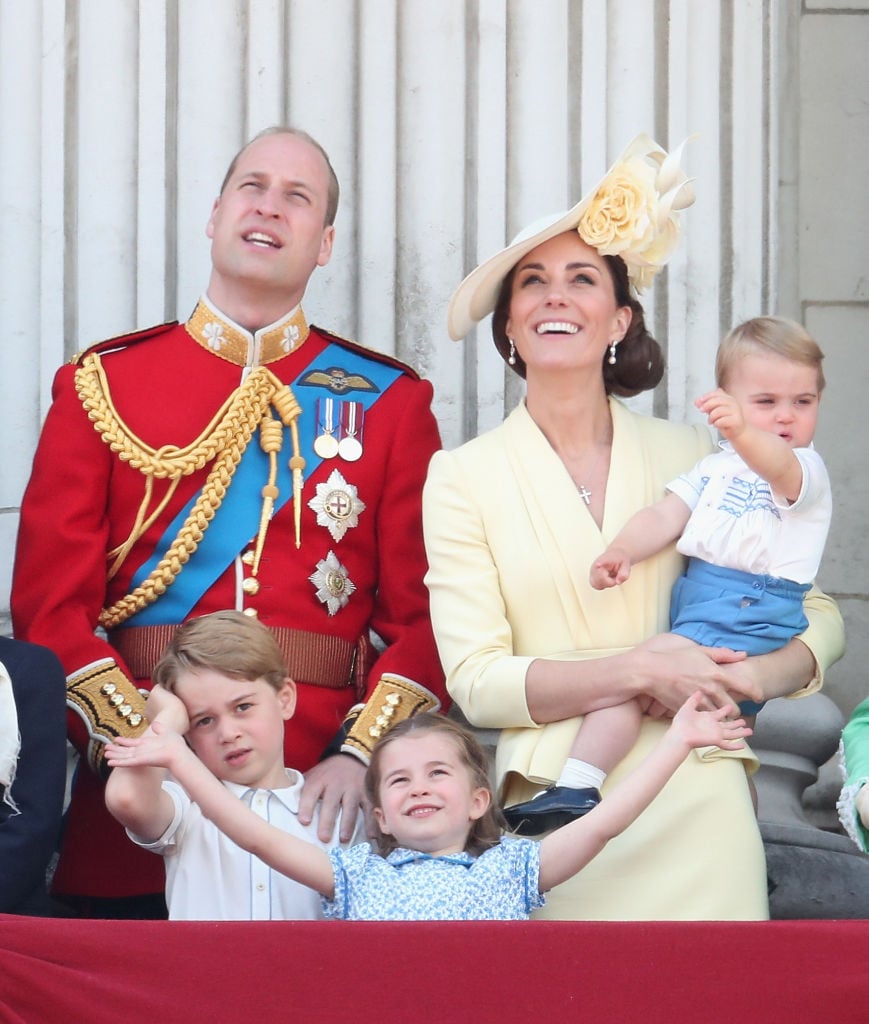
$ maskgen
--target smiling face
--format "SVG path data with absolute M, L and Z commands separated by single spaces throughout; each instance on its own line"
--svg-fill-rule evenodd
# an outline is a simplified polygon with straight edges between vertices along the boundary
M 238 320 L 238 307 L 260 304 L 266 311 L 259 327 L 272 322 L 299 303 L 314 267 L 325 265 L 331 256 L 334 228 L 326 224 L 329 184 L 328 168 L 322 154 L 303 137 L 282 133 L 261 136 L 242 151 L 220 197 L 216 200 L 205 232 L 212 241 L 212 272 L 208 289 L 209 298 L 222 310 Z
M 285 721 L 292 716 L 296 697 L 294 684 L 289 680 L 278 690 L 261 679 L 250 681 L 236 679 L 210 669 L 180 672 L 174 689 L 186 707 L 190 721 L 187 741 L 199 758 L 218 778 L 248 787 L 272 789 L 287 787 L 283 751 Z
M 816 367 L 797 362 L 781 355 L 758 348 L 746 351 L 734 363 L 722 385 L 727 392 L 738 401 L 746 421 L 759 429 L 782 437 L 792 448 L 809 446 L 814 436 L 819 408 L 818 371 Z
M 458 745 L 452 737 L 433 731 L 422 731 L 393 740 L 384 750 L 380 764 L 379 806 L 375 807 L 374 814 L 381 831 L 394 837 L 400 846 L 437 856 L 464 851 L 472 822 L 482 817 L 489 806 L 491 796 L 485 787 L 473 787 L 471 774 L 461 755 Z
M 590 370 L 599 375 L 605 352 L 613 342 L 620 342 L 630 325 L 631 313 L 628 307 L 617 307 L 612 279 L 605 260 L 597 251 L 584 243 L 575 231 L 567 231 L 539 245 L 520 260 L 514 272 L 506 334 L 513 338 L 518 352 L 526 365 L 528 377 L 549 370 Z

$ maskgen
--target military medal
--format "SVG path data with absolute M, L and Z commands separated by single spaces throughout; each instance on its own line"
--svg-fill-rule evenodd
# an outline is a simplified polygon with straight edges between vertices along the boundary
M 308 578 L 316 590 L 316 596 L 321 603 L 325 604 L 329 615 L 334 616 L 339 610 L 347 605 L 350 596 L 356 589 L 355 585 L 350 579 L 346 569 L 339 561 L 331 549 L 326 558 L 318 561 L 316 571 Z
M 358 402 L 347 401 L 341 403 L 341 421 L 342 435 L 338 445 L 338 454 L 344 461 L 355 462 L 360 458 L 363 452 L 361 440 L 362 426 L 364 411 L 362 404 Z
M 334 413 L 334 399 L 330 398 L 317 399 L 316 408 L 318 434 L 313 445 L 315 453 L 322 459 L 330 459 L 335 457 L 339 450 L 339 443 L 336 436 L 336 427 Z
M 347 530 L 358 526 L 359 516 L 366 508 L 365 503 L 359 500 L 356 487 L 348 483 L 337 469 L 332 471 L 327 481 L 316 485 L 316 496 L 308 502 L 309 507 L 316 513 L 318 525 L 328 529 L 333 539 L 337 542 L 343 538 Z

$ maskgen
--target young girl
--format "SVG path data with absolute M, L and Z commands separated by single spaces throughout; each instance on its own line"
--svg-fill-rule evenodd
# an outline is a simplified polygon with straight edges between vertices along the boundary
M 830 484 L 823 462 L 812 446 L 823 382 L 821 349 L 800 324 L 782 318 L 761 316 L 734 328 L 720 343 L 716 365 L 717 388 L 695 403 L 724 438 L 720 451 L 701 460 L 692 471 L 669 483 L 667 496 L 633 516 L 590 568 L 590 583 L 598 591 L 627 582 L 633 566 L 678 540 L 677 549 L 690 560 L 686 571 L 673 587 L 670 633 L 656 639 L 656 650 L 669 650 L 692 642 L 759 655 L 775 650 L 807 628 L 802 601 L 817 572 L 830 524 L 831 507 Z M 558 782 L 531 800 L 505 809 L 506 820 L 522 834 L 539 834 L 586 812 L 600 801 L 600 784 L 637 741 L 642 710 L 636 700 L 586 714 Z M 747 701 L 740 704 L 742 714 L 753 717 L 763 704 Z
M 525 919 L 545 902 L 544 893 L 580 870 L 643 811 L 694 747 L 716 745 L 733 751 L 751 731 L 742 720 L 728 721 L 735 705 L 711 712 L 697 710 L 701 695 L 697 692 L 677 713 L 663 739 L 634 774 L 614 789 L 606 801 L 587 816 L 546 837 L 541 843 L 501 836 L 500 818 L 489 787 L 485 755 L 475 739 L 453 721 L 432 713 L 420 714 L 395 726 L 376 745 L 365 781 L 379 833 L 377 853 L 368 843 L 327 852 L 273 827 L 232 796 L 158 713 L 150 734 L 138 739 L 120 738 L 105 751 L 111 767 L 151 765 L 166 767 L 209 817 L 235 842 L 274 868 L 322 894 L 326 917 L 360 920 Z

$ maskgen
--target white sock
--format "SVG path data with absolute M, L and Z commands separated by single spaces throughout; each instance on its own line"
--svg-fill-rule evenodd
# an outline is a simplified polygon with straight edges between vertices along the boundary
M 600 789 L 606 777 L 606 773 L 600 769 L 584 761 L 574 758 L 568 758 L 557 781 L 557 785 L 574 789 L 589 788 Z

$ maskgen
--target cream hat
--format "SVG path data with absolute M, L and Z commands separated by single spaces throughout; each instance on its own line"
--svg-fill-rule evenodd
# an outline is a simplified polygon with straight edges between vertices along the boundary
M 604 255 L 620 255 L 626 264 L 630 281 L 637 293 L 644 290 L 670 257 L 679 235 L 678 212 L 693 204 L 695 197 L 691 183 L 680 167 L 683 143 L 670 155 L 644 133 L 634 139 L 594 189 L 568 211 L 539 219 L 517 235 L 509 245 L 481 264 L 467 276 L 454 293 L 448 310 L 448 331 L 454 341 L 463 338 L 475 324 L 493 311 L 504 279 L 520 259 L 538 245 L 568 230 L 577 229 L 581 239 Z

